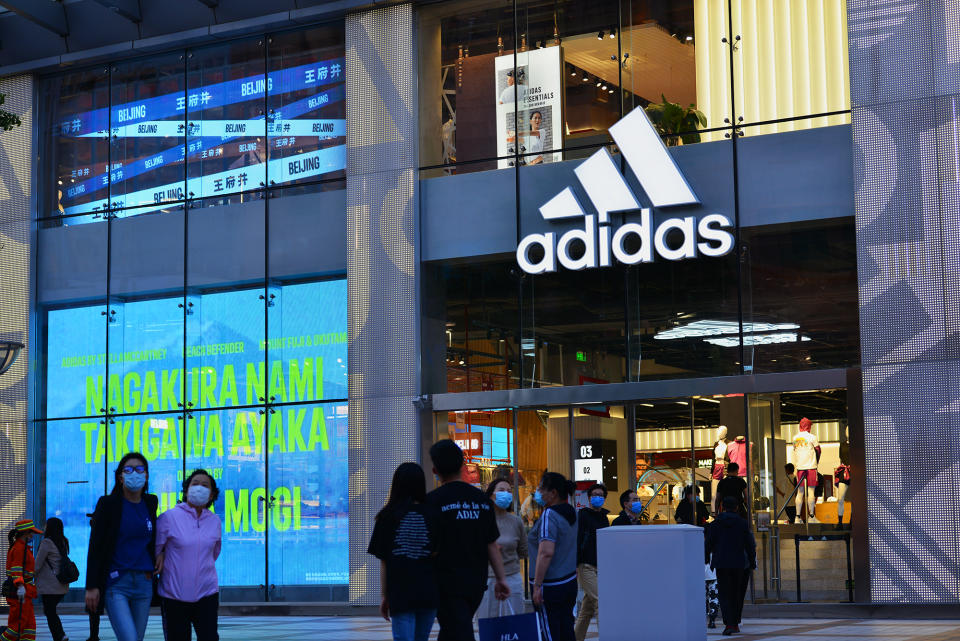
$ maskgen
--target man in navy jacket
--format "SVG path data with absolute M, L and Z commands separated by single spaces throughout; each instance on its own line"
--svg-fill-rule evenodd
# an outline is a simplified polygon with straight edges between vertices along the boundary
M 756 568 L 756 544 L 748 522 L 738 514 L 738 502 L 735 496 L 725 496 L 722 503 L 723 511 L 706 529 L 706 557 L 712 568 L 716 570 L 720 605 L 725 627 L 723 635 L 728 636 L 739 631 L 739 627 L 746 589 L 752 570 Z

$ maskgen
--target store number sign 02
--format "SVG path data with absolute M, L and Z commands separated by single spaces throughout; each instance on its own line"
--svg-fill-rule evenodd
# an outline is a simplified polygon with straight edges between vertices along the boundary
M 575 459 L 575 481 L 591 481 L 603 483 L 603 461 L 600 449 L 597 444 L 581 442 L 578 449 L 579 458 Z

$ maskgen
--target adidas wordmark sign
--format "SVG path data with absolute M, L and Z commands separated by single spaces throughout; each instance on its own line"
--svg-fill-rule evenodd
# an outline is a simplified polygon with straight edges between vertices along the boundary
M 613 260 L 629 265 L 652 262 L 655 253 L 668 261 L 705 256 L 722 256 L 733 250 L 734 236 L 726 230 L 734 225 L 729 218 L 720 214 L 711 214 L 698 219 L 693 216 L 667 219 L 654 229 L 651 208 L 642 208 L 606 150 L 600 149 L 574 170 L 598 215 L 585 213 L 572 189 L 567 187 L 539 208 L 544 220 L 583 218 L 585 227 L 568 231 L 557 238 L 554 232 L 530 234 L 522 239 L 517 249 L 517 262 L 526 273 L 535 274 L 557 271 L 557 263 L 568 269 L 577 270 L 610 266 Z M 638 107 L 609 129 L 611 135 L 655 208 L 699 204 L 699 200 L 689 186 L 642 108 Z M 640 210 L 640 222 L 628 222 L 613 230 L 608 214 Z M 674 228 L 682 233 L 683 241 L 679 247 L 669 247 L 665 238 Z M 570 255 L 571 243 L 581 241 L 586 249 L 576 259 Z M 534 263 L 529 260 L 529 251 L 534 246 L 542 247 L 543 257 Z M 632 235 L 638 238 L 630 245 L 640 247 L 631 252 L 626 249 L 626 242 Z

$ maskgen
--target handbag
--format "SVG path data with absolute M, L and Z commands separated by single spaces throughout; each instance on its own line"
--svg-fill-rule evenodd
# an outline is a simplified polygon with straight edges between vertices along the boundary
M 13 577 L 8 573 L 2 585 L 0 585 L 0 596 L 10 599 L 17 599 L 17 586 Z M 22 572 L 25 565 L 26 552 L 27 550 L 26 543 L 24 543 L 24 547 L 23 558 L 21 564 Z
M 75 563 L 69 557 L 65 549 L 61 549 L 57 546 L 61 556 L 59 567 L 55 575 L 59 583 L 67 585 L 76 581 L 79 579 L 79 571 Z
M 479 618 L 479 641 L 541 641 L 541 631 L 546 629 L 546 622 L 543 620 L 544 616 L 540 610 L 533 612 L 521 614 L 515 614 L 509 602 L 501 601 L 500 606 L 501 617 Z M 502 615 L 504 602 L 510 610 L 510 615 Z

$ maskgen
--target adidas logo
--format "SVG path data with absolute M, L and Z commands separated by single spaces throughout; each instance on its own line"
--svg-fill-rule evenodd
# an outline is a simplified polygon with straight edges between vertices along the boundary
M 679 260 L 704 256 L 721 256 L 730 252 L 734 244 L 734 236 L 724 229 L 734 226 L 729 218 L 720 214 L 711 214 L 698 219 L 693 216 L 667 219 L 654 228 L 651 209 L 641 206 L 604 147 L 576 167 L 575 174 L 598 214 L 587 215 L 572 188 L 567 187 L 539 208 L 545 221 L 584 217 L 584 228 L 567 231 L 558 238 L 554 232 L 530 234 L 521 240 L 517 249 L 517 262 L 526 273 L 535 274 L 557 271 L 557 262 L 570 271 L 610 266 L 613 259 L 627 265 L 652 262 L 655 253 L 666 260 Z M 643 109 L 638 107 L 610 128 L 611 135 L 629 166 L 655 208 L 700 204 Z M 610 223 L 610 213 L 638 211 L 640 222 L 628 222 L 612 230 Z M 683 241 L 678 247 L 671 247 L 665 239 L 674 228 L 682 233 Z M 543 257 L 533 263 L 528 255 L 534 246 L 542 248 Z M 571 247 L 577 240 L 583 244 L 583 252 L 575 257 L 571 255 Z

